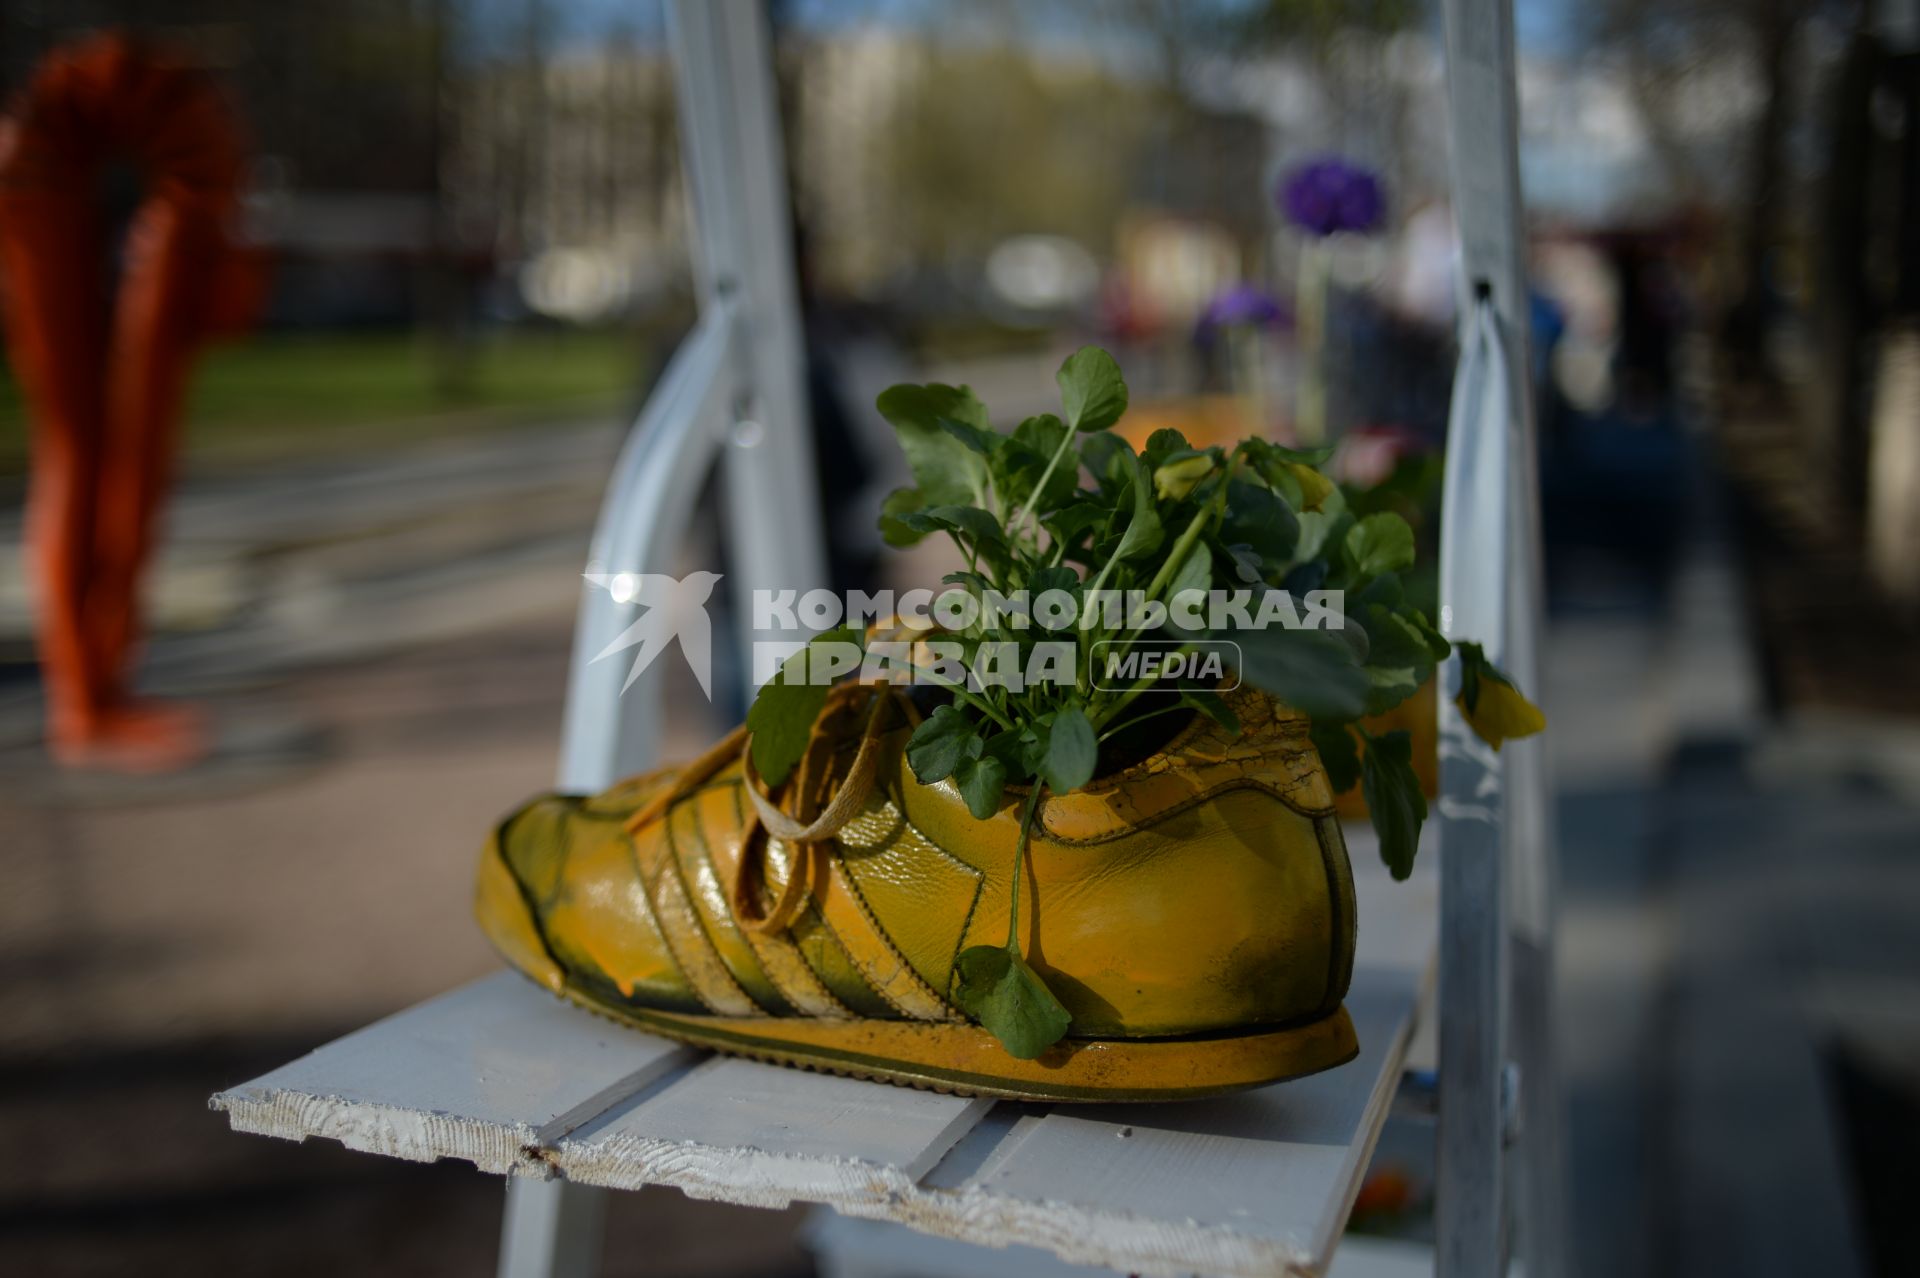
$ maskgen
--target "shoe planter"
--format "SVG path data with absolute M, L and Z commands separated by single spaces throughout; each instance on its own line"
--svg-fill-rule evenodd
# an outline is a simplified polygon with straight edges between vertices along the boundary
M 988 821 L 973 819 L 951 781 L 921 785 L 901 758 L 910 724 L 875 729 L 868 749 L 853 705 L 831 704 L 815 732 L 825 746 L 786 789 L 842 810 L 833 835 L 803 844 L 768 832 L 784 822 L 752 791 L 738 731 L 695 764 L 634 777 L 595 797 L 541 797 L 504 821 L 482 854 L 476 911 L 488 936 L 513 965 L 557 994 L 614 1019 L 699 1046 L 799 1066 L 953 1092 L 1060 1101 L 1158 1100 L 1216 1094 L 1325 1070 L 1353 1058 L 1358 1046 L 1342 1003 L 1352 971 L 1356 915 L 1349 866 L 1328 783 L 1302 717 L 1255 691 L 1228 693 L 1240 733 L 1198 715 L 1156 754 L 1039 805 L 1022 892 L 1022 951 L 1072 1017 L 1067 1036 L 1032 1060 L 1017 1059 L 955 1005 L 956 957 L 968 947 L 1006 938 L 1019 810 L 1012 798 Z

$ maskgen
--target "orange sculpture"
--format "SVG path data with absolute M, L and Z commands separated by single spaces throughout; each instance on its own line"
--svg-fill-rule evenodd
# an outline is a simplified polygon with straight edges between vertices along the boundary
M 62 763 L 152 772 L 183 766 L 204 752 L 205 729 L 191 708 L 139 700 L 131 691 L 131 661 L 140 632 L 139 589 L 172 470 L 183 400 L 194 358 L 208 337 L 244 327 L 261 292 L 259 272 L 231 240 L 244 154 L 233 118 L 210 78 L 122 34 L 107 33 L 49 54 L 0 126 L 0 247 L 8 346 L 29 407 L 32 469 L 28 517 L 29 556 L 39 581 L 39 641 L 51 749 Z M 144 194 L 127 230 L 115 287 L 99 185 L 116 162 L 139 173 Z

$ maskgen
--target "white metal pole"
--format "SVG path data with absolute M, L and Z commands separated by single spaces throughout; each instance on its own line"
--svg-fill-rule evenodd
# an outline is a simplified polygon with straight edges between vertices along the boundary
M 558 1179 L 540 1180 L 518 1175 L 509 1175 L 497 1273 L 502 1278 L 590 1278 L 599 1271 L 604 1233 L 604 1221 L 608 1190 Z
M 651 763 L 659 731 L 658 672 L 647 672 L 628 689 L 624 657 L 600 655 L 650 601 L 605 589 L 611 576 L 666 573 L 715 454 L 722 449 L 732 585 L 742 626 L 742 661 L 752 654 L 751 593 L 757 589 L 798 589 L 824 584 L 824 547 L 810 441 L 791 226 L 768 31 L 760 0 L 669 0 L 668 13 L 685 164 L 696 233 L 695 260 L 702 316 L 651 396 L 615 468 L 598 520 L 581 604 L 564 720 L 559 782 L 564 791 L 591 792 Z M 509 1184 L 499 1269 L 502 1278 L 584 1278 L 597 1268 L 605 1190 L 562 1182 L 515 1178 Z
M 1564 1273 L 1565 1214 L 1561 1098 L 1552 1034 L 1554 860 L 1549 785 L 1540 740 L 1511 742 L 1497 755 L 1473 739 L 1451 704 L 1459 675 L 1455 664 L 1442 703 L 1442 914 L 1438 1264 L 1441 1275 L 1486 1275 L 1503 1271 L 1507 1236 L 1504 1157 L 1509 1106 L 1517 1106 L 1522 1136 L 1516 1159 L 1521 1251 L 1530 1275 L 1552 1278 Z M 1511 0 L 1444 0 L 1453 199 L 1461 246 L 1462 383 L 1449 442 L 1448 532 L 1466 532 L 1470 504 L 1499 511 L 1489 544 L 1443 546 L 1443 629 L 1488 643 L 1490 653 L 1533 697 L 1543 696 L 1539 647 L 1544 599 L 1525 258 L 1525 224 L 1518 163 L 1518 99 Z M 1481 485 L 1469 485 L 1464 469 L 1475 449 L 1500 459 Z M 1506 1095 L 1508 1058 L 1518 1066 L 1519 1097 Z M 1477 424 L 1488 437 L 1462 439 Z
M 752 628 L 751 596 L 755 590 L 805 590 L 826 584 L 822 525 L 811 442 L 790 204 L 768 30 L 761 0 L 672 0 L 668 12 L 679 89 L 683 143 L 692 177 L 699 285 L 705 306 L 737 298 L 740 318 L 735 346 L 737 387 L 724 471 L 733 597 L 742 623 L 742 661 L 750 660 L 753 641 L 794 638 L 776 631 L 757 633 Z

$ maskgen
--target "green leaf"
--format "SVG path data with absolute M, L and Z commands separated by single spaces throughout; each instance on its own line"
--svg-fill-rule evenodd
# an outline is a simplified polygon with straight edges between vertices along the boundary
M 1262 581 L 1267 570 L 1266 561 L 1246 544 L 1225 544 L 1218 547 L 1234 565 L 1235 575 L 1242 584 L 1252 584 Z
M 1296 512 L 1306 512 L 1307 504 L 1304 489 L 1293 473 L 1291 467 L 1283 465 L 1270 471 L 1262 471 L 1262 476 L 1273 490 Z
M 933 507 L 900 515 L 899 521 L 909 528 L 925 532 L 943 530 L 966 536 L 979 548 L 1005 546 L 1005 533 L 1001 524 L 988 512 L 972 505 Z
M 926 536 L 925 532 L 911 527 L 902 521 L 903 516 L 922 509 L 926 499 L 916 487 L 902 487 L 892 491 L 883 501 L 878 526 L 885 544 L 898 548 L 906 548 L 918 543 Z
M 988 472 L 986 459 L 940 425 L 945 418 L 982 430 L 990 429 L 985 409 L 969 388 L 938 384 L 924 385 L 902 384 L 883 391 L 876 400 L 876 408 L 893 426 L 918 488 L 929 505 L 966 504 L 983 500 Z
M 1429 674 L 1434 658 L 1425 636 L 1420 629 L 1405 617 L 1377 603 L 1366 605 L 1363 622 L 1369 641 L 1368 664 L 1375 667 L 1392 668 L 1425 668 Z
M 1203 595 L 1210 590 L 1212 583 L 1212 552 L 1204 542 L 1196 541 L 1175 571 L 1166 589 L 1165 600 L 1170 605 L 1184 593 L 1197 592 Z M 1205 599 L 1198 601 L 1204 614 Z
M 1018 772 L 1035 777 L 1041 776 L 1046 762 L 1049 740 L 1049 729 L 1053 715 L 1049 713 L 1020 728 L 1016 740 Z
M 1103 430 L 1117 422 L 1128 406 L 1128 391 L 1117 363 L 1109 352 L 1088 345 L 1066 358 L 1056 376 L 1062 398 L 1065 420 L 1075 431 L 1088 432 Z
M 1426 626 L 1419 610 L 1403 605 L 1391 607 L 1378 603 L 1363 604 L 1364 631 L 1368 638 L 1367 665 L 1370 683 L 1367 704 L 1368 715 L 1383 714 L 1410 698 L 1432 674 L 1438 659 L 1432 640 L 1446 643 Z M 1392 596 L 1400 595 L 1396 576 L 1386 573 L 1373 584 L 1393 583 Z
M 1431 672 L 1431 668 L 1368 666 L 1367 671 L 1369 683 L 1365 712 L 1368 717 L 1384 714 L 1398 706 L 1416 693 L 1420 684 Z
M 1049 627 L 1040 615 L 1039 597 L 1049 591 L 1062 591 L 1075 600 L 1074 614 L 1077 619 L 1082 592 L 1082 584 L 1078 575 L 1071 567 L 1064 565 L 1053 565 L 1036 569 L 1029 577 L 1026 584 L 1035 628 L 1046 633 L 1064 633 L 1075 629 L 1075 619 L 1071 618 L 1058 627 Z
M 972 451 L 990 458 L 1004 442 L 1004 437 L 991 430 L 982 428 L 951 417 L 940 417 L 936 423 L 937 427 L 957 439 Z
M 1081 585 L 1079 575 L 1070 567 L 1063 565 L 1049 565 L 1034 570 L 1028 579 L 1026 588 L 1034 596 L 1049 590 L 1063 590 L 1069 593 L 1076 593 Z
M 1310 737 L 1327 774 L 1330 786 L 1335 794 L 1342 794 L 1352 789 L 1360 780 L 1360 764 L 1357 741 L 1347 724 L 1314 722 L 1310 728 Z
M 1380 839 L 1382 858 L 1394 878 L 1402 881 L 1410 875 L 1415 859 L 1421 827 L 1427 815 L 1427 802 L 1412 764 L 1411 735 L 1402 729 L 1375 736 L 1360 730 L 1366 745 L 1361 764 L 1363 794 L 1375 829 Z
M 1356 591 L 1349 591 L 1346 597 L 1346 611 L 1349 616 L 1359 616 L 1365 613 L 1368 605 L 1378 604 L 1390 610 L 1397 610 L 1404 598 L 1404 588 L 1399 574 L 1395 572 L 1386 572 L 1374 576 Z
M 1296 563 L 1327 557 L 1339 546 L 1354 522 L 1353 517 L 1342 507 L 1340 494 L 1337 489 L 1318 511 L 1299 513 L 1296 518 L 1300 529 L 1299 539 L 1293 554 Z
M 1345 548 L 1357 573 L 1366 578 L 1385 572 L 1395 572 L 1412 566 L 1415 560 L 1415 544 L 1413 530 L 1401 516 L 1388 511 L 1366 516 L 1346 533 Z
M 1352 720 L 1363 715 L 1370 683 L 1353 645 L 1340 632 L 1270 628 L 1233 630 L 1228 637 L 1240 645 L 1244 679 L 1306 714 L 1313 720 Z
M 1141 455 L 1151 469 L 1156 468 L 1176 456 L 1196 453 L 1182 432 L 1172 427 L 1163 427 L 1152 432 Z
M 1324 445 L 1309 449 L 1293 449 L 1257 437 L 1247 441 L 1258 466 L 1264 471 L 1269 465 L 1288 463 L 1319 467 L 1331 458 L 1336 450 L 1334 445 Z
M 1070 704 L 1057 711 L 1053 716 L 1047 739 L 1046 753 L 1038 771 L 1052 792 L 1062 794 L 1078 789 L 1092 779 L 1097 765 L 1098 747 L 1094 731 L 1083 710 L 1077 705 Z
M 954 774 L 963 763 L 980 757 L 985 746 L 971 721 L 957 708 L 949 704 L 939 706 L 915 729 L 906 746 L 906 756 L 916 778 L 923 784 L 933 784 Z
M 981 758 L 963 760 L 953 774 L 958 788 L 972 816 L 981 821 L 990 818 L 1000 807 L 1007 776 L 1006 766 L 999 758 L 984 754 Z
M 1043 516 L 1041 522 L 1056 541 L 1070 545 L 1090 528 L 1102 522 L 1111 513 L 1109 508 L 1095 500 L 1075 500 Z
M 1432 626 L 1424 612 L 1417 608 L 1409 608 L 1403 611 L 1401 615 L 1409 620 L 1420 632 L 1428 647 L 1429 653 L 1436 662 L 1445 660 L 1451 653 L 1452 645 L 1437 629 Z
M 843 627 L 816 635 L 805 648 L 788 658 L 774 678 L 760 688 L 747 716 L 754 765 L 767 786 L 782 785 L 804 752 L 814 723 L 826 700 L 829 684 L 808 682 L 810 657 L 816 646 L 828 643 L 864 644 L 862 632 L 850 627 Z
M 1130 460 L 1134 455 L 1130 445 L 1120 436 L 1107 433 L 1096 433 L 1080 443 L 1080 452 L 1085 466 L 1104 492 L 1111 493 L 1129 483 L 1132 473 Z
M 1071 435 L 1069 428 L 1054 414 L 1044 414 L 1024 419 L 993 456 L 990 465 L 996 491 L 1008 510 L 1035 500 L 1033 491 L 1057 451 Z M 1042 512 L 1068 503 L 1078 490 L 1079 458 L 1071 447 L 1048 478 L 1045 490 L 1036 500 Z
M 1294 513 L 1278 495 L 1268 489 L 1242 481 L 1236 481 L 1229 486 L 1227 513 L 1220 532 L 1220 539 L 1227 544 L 1244 544 L 1266 559 L 1278 562 L 1287 560 L 1294 552 L 1299 541 L 1300 525 Z
M 999 946 L 974 946 L 960 953 L 956 962 L 956 1003 L 998 1039 L 1012 1057 L 1033 1060 L 1067 1033 L 1072 1017 L 1020 955 Z
M 1158 550 L 1164 539 L 1164 531 L 1157 512 L 1151 482 L 1143 461 L 1137 457 L 1132 457 L 1133 511 L 1131 519 L 1113 557 L 1123 560 L 1144 557 Z
M 986 739 L 983 756 L 997 759 L 1007 766 L 1009 780 L 1017 780 L 1032 774 L 1021 766 L 1020 759 L 1022 748 L 1022 728 L 1013 728 L 997 732 Z
M 1236 735 L 1242 730 L 1240 720 L 1221 696 L 1209 690 L 1191 689 L 1181 693 L 1180 701 L 1207 715 L 1229 733 Z

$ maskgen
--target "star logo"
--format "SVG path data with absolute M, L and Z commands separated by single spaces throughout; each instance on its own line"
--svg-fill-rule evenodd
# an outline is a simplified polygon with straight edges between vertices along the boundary
M 641 615 L 592 658 L 596 662 L 628 648 L 638 648 L 621 690 L 625 692 L 675 639 L 704 694 L 711 700 L 712 633 L 705 605 L 722 574 L 698 571 L 679 579 L 660 574 L 590 572 L 583 575 L 592 584 L 607 591 L 618 604 L 638 603 Z

